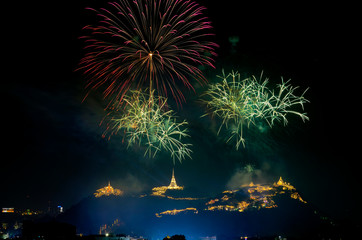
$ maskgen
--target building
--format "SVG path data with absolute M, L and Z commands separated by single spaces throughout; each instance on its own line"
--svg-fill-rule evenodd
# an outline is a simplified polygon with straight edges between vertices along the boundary
M 277 183 L 274 183 L 274 186 L 277 187 L 283 187 L 284 190 L 288 189 L 289 190 L 296 190 L 294 186 L 293 186 L 289 183 L 283 181 L 282 177 L 280 177 Z
M 152 195 L 157 196 L 164 196 L 165 192 L 168 190 L 183 190 L 184 188 L 183 186 L 179 186 L 177 185 L 174 173 L 174 169 L 173 168 L 171 180 L 169 185 L 167 186 L 154 187 L 152 190 Z
M 172 189 L 176 190 L 174 189 L 179 190 L 183 190 L 183 187 L 182 186 L 178 186 L 176 182 L 176 180 L 174 174 L 174 170 L 173 168 L 171 181 L 168 187 L 166 188 L 168 189 Z
M 116 189 L 111 186 L 109 181 L 108 186 L 106 186 L 102 188 L 97 190 L 94 194 L 95 197 L 108 196 L 112 195 L 119 196 L 123 195 L 123 191 L 119 190 L 121 189 Z

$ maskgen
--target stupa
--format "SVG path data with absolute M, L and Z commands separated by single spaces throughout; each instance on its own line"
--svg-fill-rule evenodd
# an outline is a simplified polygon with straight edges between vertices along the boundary
M 172 189 L 181 190 L 184 188 L 179 186 L 178 186 L 176 182 L 176 180 L 174 174 L 174 170 L 173 168 L 171 181 L 168 187 L 166 188 L 168 189 Z
M 168 190 L 183 190 L 184 187 L 183 186 L 179 186 L 177 185 L 174 173 L 174 169 L 173 168 L 172 175 L 172 176 L 170 184 L 167 186 L 154 187 L 152 190 L 152 195 L 160 196 L 164 196 L 165 192 Z
M 109 181 L 108 186 L 106 186 L 102 188 L 97 190 L 94 194 L 94 196 L 98 198 L 98 197 L 105 196 L 115 195 L 116 196 L 121 196 L 123 193 L 124 192 L 119 189 L 116 189 L 111 186 Z

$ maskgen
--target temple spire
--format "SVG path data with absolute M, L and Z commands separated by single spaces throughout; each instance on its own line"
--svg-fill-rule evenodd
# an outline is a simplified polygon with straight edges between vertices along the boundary
M 167 186 L 154 187 L 152 190 L 153 191 L 152 195 L 161 196 L 165 196 L 166 191 L 170 189 L 173 190 L 183 190 L 183 186 L 178 186 L 176 182 L 174 171 L 174 168 L 172 171 L 172 176 L 170 184 Z
M 171 181 L 168 187 L 168 189 L 178 189 L 179 187 L 176 182 L 174 174 L 174 168 L 173 168 Z

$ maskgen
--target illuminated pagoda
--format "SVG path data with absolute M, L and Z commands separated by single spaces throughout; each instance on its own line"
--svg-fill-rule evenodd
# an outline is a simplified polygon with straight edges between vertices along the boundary
M 276 187 L 280 186 L 283 187 L 284 190 L 288 189 L 289 190 L 296 190 L 294 186 L 293 186 L 289 183 L 283 181 L 282 177 L 280 177 L 277 183 L 274 183 L 275 188 Z
M 179 186 L 178 186 L 176 182 L 176 180 L 174 174 L 174 170 L 173 168 L 171 181 L 168 187 L 166 188 L 171 189 L 181 190 L 184 188 Z
M 121 189 L 116 189 L 111 186 L 109 181 L 109 183 L 107 184 L 109 185 L 97 190 L 94 194 L 94 196 L 98 198 L 102 196 L 108 196 L 112 195 L 119 196 L 123 195 L 123 191 L 119 190 Z
M 168 190 L 183 190 L 184 187 L 182 186 L 178 186 L 176 182 L 176 180 L 174 174 L 174 170 L 173 168 L 172 175 L 172 176 L 170 184 L 167 186 L 154 187 L 152 190 L 152 195 L 159 196 L 164 196 L 165 192 Z

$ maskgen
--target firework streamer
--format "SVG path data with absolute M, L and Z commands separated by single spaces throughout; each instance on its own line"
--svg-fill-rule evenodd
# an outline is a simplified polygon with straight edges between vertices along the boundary
M 146 146 L 145 154 L 155 158 L 158 152 L 163 151 L 169 152 L 174 162 L 177 158 L 180 162 L 187 157 L 191 158 L 191 144 L 184 143 L 184 138 L 189 137 L 187 127 L 188 123 L 186 121 L 178 122 L 173 111 L 166 106 L 166 99 L 162 97 L 152 97 L 155 101 L 149 101 L 150 97 L 147 93 L 136 90 L 125 95 L 122 105 L 116 104 L 115 103 L 108 116 L 107 127 L 105 134 L 111 136 L 117 133 L 123 135 L 124 140 L 126 140 L 129 148 L 134 145 Z
M 281 122 L 286 126 L 288 122 L 287 116 L 291 114 L 299 116 L 304 121 L 309 119 L 306 114 L 294 109 L 299 106 L 304 111 L 304 104 L 310 101 L 304 98 L 306 90 L 299 96 L 295 94 L 298 87 L 294 87 L 290 84 L 290 80 L 286 81 L 282 80 L 277 86 L 275 90 L 268 89 L 268 79 L 261 76 L 259 80 L 254 76 L 241 80 L 239 72 L 232 72 L 227 75 L 223 72 L 222 76 L 217 76 L 223 80 L 222 82 L 210 85 L 209 89 L 202 95 L 206 98 L 204 100 L 209 111 L 206 115 L 218 116 L 222 121 L 219 128 L 218 133 L 219 134 L 223 126 L 230 131 L 230 135 L 226 142 L 236 139 L 236 150 L 242 143 L 245 148 L 245 140 L 243 137 L 243 130 L 244 126 L 257 125 L 257 121 L 265 121 L 271 127 L 277 122 Z
M 86 54 L 81 60 L 79 69 L 88 77 L 86 88 L 91 90 L 102 87 L 104 97 L 111 101 L 115 100 L 120 102 L 129 90 L 148 88 L 151 94 L 155 88 L 157 95 L 168 97 L 169 93 L 175 98 L 178 104 L 185 100 L 179 87 L 183 85 L 190 89 L 194 89 L 190 79 L 194 79 L 201 84 L 207 81 L 198 66 L 209 66 L 214 67 L 214 60 L 216 44 L 207 40 L 210 36 L 211 22 L 203 14 L 205 8 L 192 1 L 176 0 L 121 0 L 116 2 L 111 2 L 108 9 L 102 8 L 98 10 L 88 8 L 96 13 L 99 19 L 95 25 L 88 25 L 83 28 L 85 33 L 81 38 L 85 43 Z

